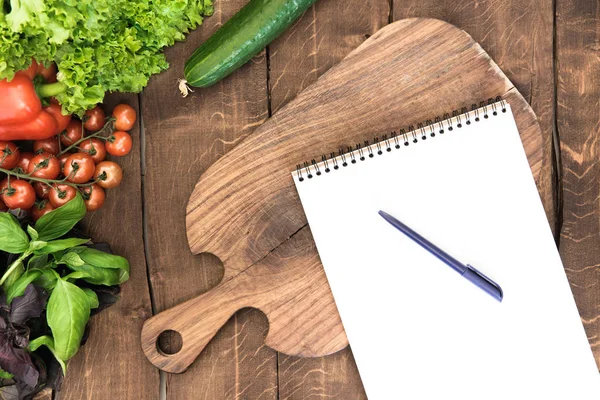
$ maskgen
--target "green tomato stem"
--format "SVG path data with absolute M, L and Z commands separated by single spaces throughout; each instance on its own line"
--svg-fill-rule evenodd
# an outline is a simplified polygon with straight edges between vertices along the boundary
M 36 88 L 38 96 L 41 98 L 45 98 L 55 96 L 63 92 L 67 89 L 66 85 L 60 82 L 54 82 L 56 83 L 44 84 L 40 85 Z

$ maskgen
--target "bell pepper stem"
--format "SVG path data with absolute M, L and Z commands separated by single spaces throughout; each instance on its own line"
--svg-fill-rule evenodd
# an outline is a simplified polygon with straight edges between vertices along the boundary
M 39 85 L 36 89 L 39 97 L 44 98 L 55 96 L 65 91 L 66 89 L 66 85 L 60 82 L 54 82 L 56 83 L 44 84 Z

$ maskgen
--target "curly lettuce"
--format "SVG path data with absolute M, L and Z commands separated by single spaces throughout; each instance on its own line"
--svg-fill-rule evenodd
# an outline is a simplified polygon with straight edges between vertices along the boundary
M 213 14 L 212 0 L 2 0 L 0 11 L 0 79 L 12 79 L 16 71 L 26 69 L 34 58 L 39 63 L 56 62 L 58 69 L 58 80 L 65 85 L 66 90 L 56 96 L 66 112 L 82 115 L 85 111 L 102 101 L 107 91 L 140 92 L 146 85 L 151 75 L 169 68 L 162 49 L 184 39 L 187 33 L 202 23 L 203 17 Z

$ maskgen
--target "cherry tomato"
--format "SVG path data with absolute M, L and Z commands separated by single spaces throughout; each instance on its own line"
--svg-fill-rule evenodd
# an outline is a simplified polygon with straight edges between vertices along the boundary
M 87 211 L 95 211 L 102 207 L 105 201 L 105 193 L 102 187 L 97 184 L 92 185 L 87 187 L 82 188 L 84 201 Z
M 37 198 L 42 199 L 48 199 L 51 188 L 50 186 L 42 182 L 33 182 L 33 184 L 32 185 L 35 191 Z
M 55 207 L 47 200 L 43 200 L 41 201 L 36 203 L 31 209 L 31 214 L 34 221 L 36 221 L 42 217 L 42 216 L 55 209 Z
M 60 162 L 55 156 L 48 153 L 41 153 L 34 156 L 29 164 L 28 169 L 28 173 L 33 177 L 52 180 L 57 178 L 60 173 Z
M 135 124 L 136 118 L 136 113 L 134 109 L 130 106 L 126 104 L 118 104 L 114 109 L 112 115 L 116 119 L 115 124 L 116 130 L 125 131 L 131 130 Z
M 94 177 L 98 185 L 104 188 L 112 188 L 117 187 L 121 183 L 123 175 L 122 170 L 120 166 L 114 162 L 110 161 L 103 161 L 96 166 Z
M 71 121 L 72 117 L 71 115 L 63 115 L 61 106 L 59 104 L 55 99 L 51 99 L 50 105 L 49 105 L 43 109 L 49 113 L 53 116 L 57 123 L 57 127 L 54 133 L 57 135 L 63 132 L 67 127 Z
M 86 153 L 74 153 L 69 156 L 65 162 L 65 165 L 63 169 L 63 173 L 68 181 L 79 184 L 87 182 L 94 176 L 95 164 L 91 156 Z
M 37 153 L 46 152 L 55 155 L 59 153 L 59 147 L 58 136 L 53 136 L 47 139 L 38 140 L 34 141 L 33 148 L 34 153 L 39 154 Z
M 37 69 L 37 74 L 43 76 L 47 83 L 52 83 L 57 82 L 57 68 L 55 63 L 51 63 L 47 68 L 43 63 L 39 63 Z
M 65 204 L 76 196 L 77 190 L 73 187 L 69 185 L 63 184 L 54 184 L 50 191 L 48 199 L 52 205 L 56 208 L 60 207 Z
M 61 143 L 65 146 L 69 146 L 75 143 L 80 140 L 83 136 L 83 129 L 81 121 L 74 119 L 67 125 L 65 132 L 60 135 Z
M 106 148 L 104 143 L 100 140 L 95 138 L 90 138 L 92 139 L 87 139 L 82 142 L 79 146 L 82 152 L 84 152 L 90 155 L 95 163 L 98 164 L 106 158 Z
M 8 211 L 8 207 L 6 206 L 2 200 L 0 200 L 0 212 L 4 212 Z
M 14 143 L 6 141 L 0 141 L 0 168 L 11 169 L 17 166 L 19 162 L 20 158 L 20 151 Z
M 105 146 L 108 153 L 114 156 L 123 156 L 127 154 L 131 151 L 132 147 L 132 139 L 130 135 L 126 132 L 122 131 L 116 131 L 107 139 Z
M 34 155 L 32 152 L 21 152 L 20 159 L 17 165 L 17 167 L 21 169 L 23 173 L 27 173 L 29 164 Z
M 60 168 L 61 172 L 64 171 L 64 165 L 66 164 L 66 160 L 74 153 L 65 153 L 61 154 L 57 157 L 59 161 L 60 165 Z
M 10 181 L 10 185 L 3 191 L 2 200 L 9 209 L 28 209 L 32 207 L 35 202 L 35 191 L 29 182 L 21 179 L 15 179 Z
M 100 106 L 96 105 L 93 109 L 86 111 L 84 119 L 85 123 L 84 124 L 85 129 L 91 131 L 97 131 L 101 129 L 104 125 L 106 116 L 104 110 Z

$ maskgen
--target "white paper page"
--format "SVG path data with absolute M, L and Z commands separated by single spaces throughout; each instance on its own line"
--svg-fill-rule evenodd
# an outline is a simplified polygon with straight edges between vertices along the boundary
M 294 179 L 368 396 L 370 400 L 409 399 L 600 399 L 600 378 L 509 107 L 506 112 L 466 125 L 441 135 L 387 152 L 327 173 L 321 168 L 321 175 L 300 182 L 295 172 Z M 504 301 L 498 302 L 420 247 L 377 215 L 379 210 L 386 211 L 461 261 L 472 265 L 498 283 L 504 291 Z

